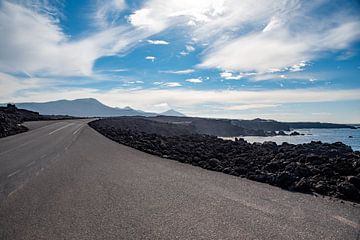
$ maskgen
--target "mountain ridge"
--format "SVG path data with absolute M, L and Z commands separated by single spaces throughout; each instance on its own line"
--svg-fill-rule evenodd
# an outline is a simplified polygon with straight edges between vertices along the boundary
M 14 103 L 18 108 L 38 112 L 43 115 L 67 115 L 77 117 L 106 117 L 129 116 L 145 116 L 145 117 L 161 115 L 174 116 L 186 116 L 179 112 L 172 109 L 162 113 L 156 113 L 139 110 L 134 109 L 129 106 L 123 108 L 115 107 L 111 107 L 104 104 L 94 98 L 82 98 L 80 99 L 69 100 L 65 99 L 45 102 L 30 102 Z
M 182 117 L 186 117 L 186 115 L 180 112 L 173 109 L 170 109 L 166 111 L 159 114 L 160 115 L 167 116 Z
M 114 108 L 106 105 L 93 98 L 82 98 L 84 99 L 66 100 L 65 99 L 59 100 L 46 102 L 42 102 L 14 103 L 19 108 L 25 109 L 38 112 L 45 115 L 68 115 L 78 117 L 105 117 L 120 116 L 153 115 L 151 114 L 140 114 L 135 110 L 127 108 Z
M 213 128 L 211 124 L 208 126 L 207 122 L 211 121 L 218 125 L 224 124 L 227 128 L 231 129 L 235 126 L 245 129 L 264 131 L 286 131 L 297 128 L 356 128 L 350 125 L 344 124 L 323 123 L 317 122 L 282 122 L 274 120 L 268 120 L 256 118 L 252 120 L 230 119 L 210 119 L 198 117 L 188 117 L 181 113 L 173 109 L 170 109 L 161 113 L 148 112 L 134 109 L 128 106 L 121 108 L 108 106 L 93 98 L 81 98 L 83 99 L 68 100 L 64 99 L 60 100 L 45 102 L 36 102 L 14 103 L 18 108 L 36 112 L 38 112 L 43 115 L 65 115 L 77 117 L 114 117 L 129 116 L 152 117 L 157 117 L 158 120 L 162 119 L 169 122 L 191 122 L 196 123 L 203 128 L 206 126 Z M 262 131 L 260 135 L 265 135 Z

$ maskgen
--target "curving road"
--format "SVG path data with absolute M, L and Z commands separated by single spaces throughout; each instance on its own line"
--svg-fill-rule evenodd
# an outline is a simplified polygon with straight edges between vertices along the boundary
M 304 194 L 285 191 L 275 187 L 211 171 L 146 154 L 111 141 L 87 126 L 87 120 L 70 120 L 66 121 L 36 122 L 27 123 L 31 130 L 25 133 L 0 139 L 0 239 L 154 239 L 352 239 L 359 239 L 359 224 L 360 208 L 347 202 L 336 201 Z

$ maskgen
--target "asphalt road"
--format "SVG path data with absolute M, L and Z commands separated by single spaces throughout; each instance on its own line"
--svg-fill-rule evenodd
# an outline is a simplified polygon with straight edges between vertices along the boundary
M 146 154 L 111 141 L 87 126 L 86 120 L 59 121 L 28 123 L 32 131 L 0 139 L 0 239 L 142 239 L 352 239 L 359 239 L 359 230 L 360 207 L 344 202 L 304 194 L 285 191 L 275 187 L 211 171 Z

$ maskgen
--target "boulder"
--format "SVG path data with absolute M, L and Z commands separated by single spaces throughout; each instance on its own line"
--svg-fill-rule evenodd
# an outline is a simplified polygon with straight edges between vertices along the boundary
M 354 176 L 349 176 L 348 179 L 348 181 L 352 184 L 358 189 L 360 189 L 360 177 Z
M 355 199 L 359 200 L 360 199 L 360 195 L 358 189 L 351 183 L 347 181 L 344 181 L 337 186 L 338 192 L 340 192 L 345 198 L 350 199 Z

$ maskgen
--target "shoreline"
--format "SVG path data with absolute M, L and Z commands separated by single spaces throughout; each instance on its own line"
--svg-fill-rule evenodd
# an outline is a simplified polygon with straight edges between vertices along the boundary
M 298 132 L 302 135 L 290 136 L 236 136 L 242 138 L 251 143 L 257 142 L 262 143 L 266 141 L 272 141 L 280 145 L 284 142 L 292 144 L 298 144 L 309 143 L 312 141 L 320 141 L 324 143 L 330 143 L 341 142 L 351 147 L 355 151 L 360 151 L 360 129 L 292 129 Z M 236 137 L 220 137 L 227 140 L 234 140 Z
M 259 143 L 249 143 L 242 139 L 237 139 L 233 141 L 220 139 L 215 136 L 195 134 L 166 136 L 153 133 L 146 133 L 146 122 L 142 122 L 141 126 L 136 124 L 133 119 L 129 119 L 134 129 L 124 128 L 126 119 L 103 119 L 90 122 L 89 125 L 103 135 L 117 142 L 151 154 L 198 166 L 209 170 L 221 172 L 280 187 L 287 190 L 308 193 L 314 193 L 360 203 L 360 153 L 341 143 L 332 144 L 317 142 L 295 145 L 286 143 L 279 145 L 273 142 Z M 162 129 L 165 133 L 167 129 Z

